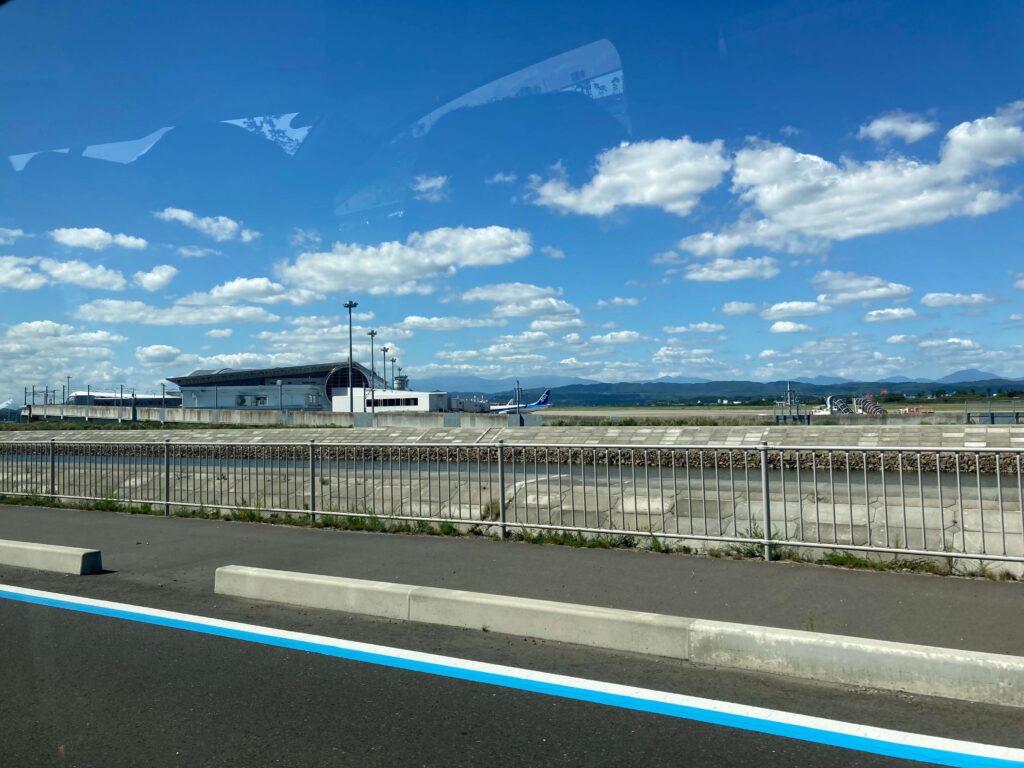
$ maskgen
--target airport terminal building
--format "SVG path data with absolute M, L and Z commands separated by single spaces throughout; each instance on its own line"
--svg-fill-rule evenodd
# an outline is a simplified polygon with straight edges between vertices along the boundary
M 298 410 L 331 411 L 334 396 L 348 394 L 350 364 L 346 361 L 311 365 L 255 369 L 196 370 L 186 376 L 172 377 L 167 379 L 180 387 L 183 408 L 197 408 L 261 410 Z M 353 388 L 384 390 L 385 380 L 361 364 L 353 362 L 351 366 Z

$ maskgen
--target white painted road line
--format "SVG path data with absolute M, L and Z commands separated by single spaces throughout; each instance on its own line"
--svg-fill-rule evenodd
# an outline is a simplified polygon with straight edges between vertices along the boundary
M 999 768 L 1024 765 L 1024 750 L 976 743 L 893 730 L 684 695 L 516 668 L 278 629 L 127 604 L 10 586 L 0 586 L 0 599 L 33 604 L 320 654 L 344 659 L 548 695 L 730 727 L 858 751 L 949 766 Z

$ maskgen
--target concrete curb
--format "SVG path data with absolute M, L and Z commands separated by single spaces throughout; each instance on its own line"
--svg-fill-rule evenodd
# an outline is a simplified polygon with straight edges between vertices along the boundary
M 75 575 L 85 575 L 102 572 L 101 552 L 96 550 L 9 540 L 0 540 L 0 564 Z
M 498 595 L 227 565 L 216 570 L 215 592 L 219 594 L 402 620 L 490 631 L 622 651 L 656 655 L 710 665 L 758 671 L 814 680 L 1024 708 L 1024 657 L 959 650 L 786 629 L 696 619 Z

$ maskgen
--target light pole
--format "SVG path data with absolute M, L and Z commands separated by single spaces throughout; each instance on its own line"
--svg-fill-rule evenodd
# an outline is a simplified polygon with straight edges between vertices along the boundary
M 353 372 L 353 357 L 352 334 L 352 310 L 358 306 L 357 302 L 350 300 L 343 305 L 348 311 L 349 339 L 348 376 L 349 410 L 350 416 L 354 414 L 354 399 L 352 374 Z
M 384 390 L 387 391 L 387 355 L 389 351 L 389 347 L 385 346 L 382 346 L 383 364 L 384 369 L 382 378 L 384 382 Z
M 70 382 L 72 377 L 69 374 L 65 377 L 67 381 L 66 388 L 65 404 L 70 397 L 71 393 Z
M 375 329 L 371 329 L 367 334 L 370 338 L 371 342 L 371 375 L 370 379 L 371 391 L 371 411 L 375 416 L 375 373 L 374 350 L 374 340 L 378 333 Z
M 392 389 L 394 389 L 395 385 L 394 381 L 395 371 L 395 364 L 397 361 L 397 357 L 391 357 L 390 361 L 392 365 L 392 375 L 391 379 Z M 386 370 L 385 373 L 386 375 Z

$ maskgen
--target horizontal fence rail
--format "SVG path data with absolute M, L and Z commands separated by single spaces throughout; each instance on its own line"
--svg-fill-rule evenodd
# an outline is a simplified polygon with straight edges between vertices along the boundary
M 991 448 L 795 446 L 719 446 L 375 444 L 371 445 L 155 443 L 76 443 L 44 441 L 0 444 L 0 494 L 147 505 L 165 513 L 188 508 L 248 510 L 261 515 L 343 516 L 473 526 L 502 533 L 526 530 L 728 544 L 770 558 L 775 548 L 789 547 L 976 559 L 1024 563 L 1024 479 L 1021 450 Z

